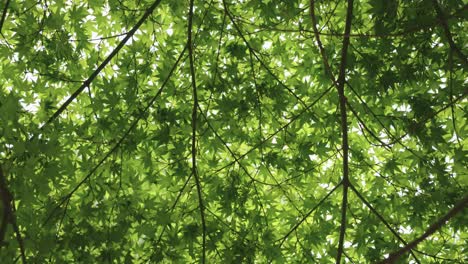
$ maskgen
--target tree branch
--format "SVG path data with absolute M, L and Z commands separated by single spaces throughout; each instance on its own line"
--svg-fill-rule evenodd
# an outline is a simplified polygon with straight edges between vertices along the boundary
M 317 22 L 315 14 L 314 0 L 310 0 L 310 12 L 312 20 L 312 26 L 320 52 L 322 57 L 326 72 L 327 72 L 338 91 L 341 117 L 342 137 L 343 161 L 343 177 L 342 181 L 343 187 L 343 195 L 341 213 L 341 221 L 339 241 L 337 253 L 336 263 L 339 264 L 343 253 L 344 238 L 346 229 L 346 212 L 349 181 L 349 174 L 348 155 L 349 147 L 347 129 L 348 131 L 346 108 L 346 98 L 344 94 L 345 75 L 347 51 L 349 44 L 349 39 L 351 28 L 351 22 L 353 6 L 353 0 L 348 0 L 348 4 L 347 11 L 345 29 L 341 54 L 340 70 L 338 80 L 336 80 L 330 66 L 323 46 L 320 39 L 320 34 L 317 27 Z
M 380 146 L 384 147 L 388 150 L 391 150 L 391 145 L 395 143 L 393 142 L 385 143 L 371 130 L 368 127 L 364 121 L 365 120 L 362 120 L 358 114 L 349 102 L 346 102 L 348 107 L 353 114 L 358 120 L 358 121 L 369 134 L 380 143 Z M 372 144 L 373 143 L 369 142 L 370 143 Z
M 132 122 L 130 126 L 119 140 L 104 156 L 86 175 L 69 193 L 65 196 L 46 218 L 43 224 L 45 225 L 52 217 L 56 210 L 60 208 L 70 198 L 97 170 L 122 144 L 125 139 L 127 138 L 130 133 L 136 126 L 140 120 L 144 118 L 145 115 L 156 100 L 161 94 L 163 90 L 169 81 L 173 73 L 177 67 L 182 58 L 185 53 L 187 46 L 185 46 L 171 70 L 166 78 L 160 88 L 150 101 L 146 107 L 140 113 L 138 117 Z
M 341 263 L 341 260 L 343 252 L 344 240 L 346 228 L 346 210 L 348 199 L 348 189 L 350 184 L 349 177 L 349 153 L 348 130 L 346 106 L 347 100 L 345 96 L 344 89 L 346 73 L 346 62 L 348 49 L 350 41 L 351 24 L 353 12 L 353 0 L 347 0 L 347 9 L 344 35 L 342 43 L 341 58 L 338 80 L 336 81 L 339 98 L 339 102 L 341 118 L 342 138 L 343 160 L 343 193 L 341 213 L 341 221 L 339 241 L 336 262 L 337 264 Z M 318 38 L 318 32 L 314 21 L 314 31 Z M 311 0 L 311 14 L 313 10 L 313 0 Z M 321 51 L 324 57 L 324 51 L 322 46 Z M 315 21 L 315 16 L 312 17 Z
M 437 0 L 432 0 L 432 2 L 436 11 L 437 16 L 440 21 L 441 24 L 448 42 L 450 47 L 457 55 L 466 66 L 468 64 L 468 60 L 466 56 L 461 50 L 455 43 L 451 32 L 447 23 L 447 20 L 444 13 L 441 8 Z
M 273 133 L 269 135 L 238 157 L 236 159 L 240 160 L 244 158 L 249 154 L 260 147 L 282 131 L 283 131 L 287 128 L 294 122 L 299 119 L 302 115 L 308 111 L 322 99 L 333 87 L 333 85 L 331 85 L 323 92 L 310 104 L 305 108 L 301 110 L 298 114 L 292 117 L 291 117 L 289 121 L 283 125 Z M 221 171 L 235 163 L 237 162 L 235 160 L 231 162 L 220 168 L 215 170 L 211 175 L 213 175 Z
M 209 129 L 214 133 L 215 137 L 219 139 L 219 140 L 222 144 L 228 151 L 231 156 L 238 165 L 246 174 L 253 182 L 259 183 L 263 185 L 266 185 L 274 187 L 280 187 L 280 185 L 273 183 L 268 182 L 259 180 L 252 176 L 250 172 L 247 169 L 240 161 L 240 160 L 232 150 L 227 143 L 219 134 L 217 131 L 212 125 L 207 116 L 203 113 L 203 109 L 200 108 L 202 107 L 198 107 L 200 111 L 200 113 L 203 118 L 208 126 Z
M 340 182 L 325 196 L 311 209 L 310 209 L 308 213 L 302 217 L 300 221 L 295 224 L 286 235 L 285 235 L 279 240 L 277 241 L 281 241 L 281 242 L 279 246 L 280 248 L 284 242 L 288 237 L 288 236 L 296 230 L 322 203 L 339 187 L 342 183 L 343 182 Z
M 20 252 L 20 256 L 23 263 L 27 263 L 26 258 L 23 240 L 18 226 L 16 222 L 14 211 L 13 195 L 11 193 L 8 188 L 7 183 L 6 177 L 1 166 L 0 167 L 0 198 L 2 202 L 3 206 L 3 216 L 2 221 L 0 227 L 0 248 L 3 246 L 8 224 L 9 222 L 12 226 L 19 246 Z
M 16 222 L 16 217 L 14 213 L 14 205 L 12 205 L 12 210 L 10 222 L 11 222 L 13 229 L 13 230 L 15 233 L 16 239 L 19 246 L 21 259 L 23 264 L 27 263 L 26 258 L 25 249 L 23 239 L 20 232 L 19 228 Z
M 60 116 L 60 115 L 69 105 L 73 100 L 77 98 L 80 93 L 93 82 L 93 81 L 112 59 L 112 58 L 116 56 L 126 43 L 136 32 L 139 28 L 146 20 L 149 17 L 156 7 L 160 4 L 161 0 L 156 0 L 146 11 L 140 19 L 134 26 L 126 35 L 124 38 L 110 54 L 82 84 L 53 114 L 39 129 L 42 130 Z
M 0 198 L 3 205 L 3 214 L 2 221 L 0 227 L 0 248 L 3 246 L 8 224 L 10 222 L 12 210 L 11 211 L 11 206 L 12 196 L 8 188 L 6 179 L 3 172 L 3 168 L 0 167 Z
M 197 163 L 196 138 L 197 122 L 198 102 L 196 80 L 195 73 L 194 60 L 193 49 L 192 36 L 193 18 L 193 14 L 194 0 L 190 0 L 190 3 L 188 19 L 188 43 L 187 43 L 189 55 L 190 69 L 192 86 L 193 98 L 192 121 L 192 174 L 194 177 L 197 189 L 198 199 L 200 209 L 200 213 L 202 225 L 202 264 L 206 263 L 206 225 L 204 208 L 204 204 L 202 194 L 202 189 L 200 180 L 197 169 Z
M 380 264 L 386 264 L 395 263 L 402 255 L 416 247 L 419 243 L 423 241 L 435 232 L 443 227 L 447 222 L 464 209 L 468 206 L 468 195 L 465 195 L 463 199 L 458 202 L 448 213 L 443 216 L 437 221 L 430 226 L 423 234 L 408 244 L 404 247 L 390 254 L 388 258 L 380 262 Z
M 349 185 L 352 190 L 358 197 L 370 210 L 373 214 L 377 216 L 380 220 L 392 233 L 396 238 L 406 246 L 408 244 L 392 227 L 385 219 L 363 196 L 355 187 L 354 185 Z M 410 253 L 416 261 L 418 263 L 420 263 L 419 259 L 416 256 L 412 250 Z
M 288 90 L 288 92 L 292 94 L 296 99 L 299 102 L 305 107 L 306 107 L 306 103 L 289 87 L 280 80 L 257 54 L 245 37 L 239 26 L 235 21 L 234 17 L 233 16 L 230 12 L 226 3 L 225 0 L 223 0 L 223 4 L 225 11 L 234 27 L 245 44 L 249 50 L 250 54 L 252 54 L 265 70 L 282 86 Z
M 9 3 L 10 5 L 10 0 L 6 0 L 6 1 L 3 11 L 2 16 L 0 22 L 0 32 L 2 31 L 3 27 L 6 17 L 8 11 Z
M 320 53 L 321 54 L 325 69 L 325 72 L 329 75 L 333 83 L 338 89 L 339 85 L 334 75 L 330 65 L 329 64 L 327 56 L 320 37 L 320 33 L 317 27 L 317 20 L 315 14 L 315 2 L 316 1 L 312 0 L 310 2 L 310 13 L 312 21 L 312 26 Z M 349 38 L 349 32 L 347 35 L 346 32 L 343 38 Z

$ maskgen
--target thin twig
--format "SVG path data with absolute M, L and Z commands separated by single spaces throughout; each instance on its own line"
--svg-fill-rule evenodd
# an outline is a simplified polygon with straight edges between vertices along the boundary
M 134 120 L 130 126 L 119 140 L 104 156 L 88 173 L 67 195 L 65 195 L 59 203 L 52 211 L 46 218 L 43 224 L 44 225 L 51 219 L 55 212 L 57 210 L 70 199 L 73 194 L 84 184 L 111 155 L 121 146 L 123 142 L 134 128 L 135 128 L 139 121 L 143 119 L 150 108 L 161 94 L 163 90 L 169 81 L 169 80 L 182 58 L 187 48 L 186 45 L 166 78 L 160 88 L 150 101 L 146 107 L 140 113 L 138 117 Z
M 93 82 L 93 81 L 99 74 L 119 52 L 123 48 L 126 43 L 136 32 L 139 28 L 146 20 L 159 4 L 162 0 L 156 0 L 146 11 L 140 19 L 122 40 L 117 46 L 109 55 L 96 69 L 89 77 L 88 79 L 84 81 L 80 87 L 66 100 L 54 113 L 39 129 L 42 130 L 60 116 L 61 113 L 66 110 L 70 103 L 76 99 L 81 92 Z
M 319 36 L 336 37 L 341 38 L 345 36 L 349 36 L 351 38 L 389 38 L 406 37 L 407 35 L 415 33 L 419 31 L 426 31 L 429 29 L 442 23 L 441 21 L 432 21 L 425 25 L 418 24 L 403 31 L 391 33 L 383 34 L 361 33 L 350 33 L 349 35 L 345 35 L 341 33 L 333 32 L 328 32 L 318 31 Z M 250 32 L 245 32 L 244 35 L 251 35 L 260 33 L 266 31 L 272 32 L 301 33 L 316 33 L 313 31 L 302 28 L 296 29 L 286 28 L 270 27 L 266 27 L 262 25 L 259 25 L 252 23 L 249 24 L 258 28 L 257 30 Z M 468 9 L 468 4 L 455 11 L 451 14 L 445 17 L 447 21 L 448 20 L 453 19 L 460 18 L 464 12 Z
M 308 111 L 321 100 L 324 96 L 328 94 L 333 87 L 333 85 L 331 85 L 324 91 L 310 104 L 305 108 L 301 110 L 298 114 L 292 117 L 291 117 L 289 121 L 283 125 L 273 133 L 269 135 L 251 148 L 238 157 L 238 161 L 244 158 L 255 150 L 259 148 L 264 144 L 269 141 L 275 136 L 287 128 L 293 123 L 297 120 L 305 113 Z M 229 163 L 220 168 L 216 169 L 211 175 L 218 173 L 228 167 L 235 163 L 237 161 L 233 161 Z
M 342 182 L 340 182 L 326 195 L 311 209 L 310 209 L 308 213 L 303 216 L 300 221 L 295 224 L 290 230 L 287 234 L 286 234 L 280 239 L 276 241 L 281 241 L 281 242 L 279 246 L 280 248 L 282 245 L 291 233 L 293 233 L 312 213 L 334 192 L 340 185 L 341 187 Z
M 305 107 L 306 107 L 306 103 L 289 87 L 280 80 L 257 54 L 253 48 L 245 37 L 239 26 L 235 21 L 234 17 L 233 16 L 230 12 L 228 8 L 227 3 L 223 0 L 224 10 L 225 8 L 225 13 L 227 14 L 239 35 L 249 50 L 250 54 L 252 54 L 265 70 L 282 86 L 288 90 L 288 92 L 292 94 L 296 99 L 299 102 Z
M 332 82 L 336 87 L 340 87 L 339 86 L 328 61 L 328 59 L 320 37 L 320 33 L 317 27 L 317 21 L 315 13 L 315 2 L 316 1 L 312 0 L 310 2 L 310 13 L 312 21 L 312 26 L 315 36 L 318 48 L 322 57 L 322 60 L 324 64 L 325 70 L 325 72 L 329 75 Z
M 380 146 L 384 147 L 388 150 L 391 150 L 391 148 L 390 148 L 393 143 L 393 142 L 386 143 L 381 140 L 373 131 L 369 129 L 364 121 L 360 117 L 353 107 L 347 101 L 347 105 L 348 107 L 356 118 L 357 118 L 359 122 L 368 133 L 381 144 Z
M 276 187 L 280 187 L 278 184 L 272 183 L 267 182 L 259 180 L 252 176 L 246 168 L 240 161 L 240 160 L 232 150 L 229 146 L 227 142 L 221 137 L 217 131 L 212 125 L 207 116 L 203 113 L 203 109 L 200 107 L 198 107 L 201 115 L 205 121 L 207 123 L 208 127 L 221 142 L 223 145 L 228 151 L 231 156 L 234 160 L 239 166 L 249 177 L 253 182 L 256 182 L 265 185 Z

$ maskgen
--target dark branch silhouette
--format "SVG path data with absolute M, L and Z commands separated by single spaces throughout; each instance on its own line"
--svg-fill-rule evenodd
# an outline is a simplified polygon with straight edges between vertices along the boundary
M 329 76 L 333 83 L 338 89 L 339 85 L 335 77 L 332 69 L 328 61 L 328 59 L 320 37 L 320 33 L 317 27 L 318 22 L 317 21 L 315 13 L 315 2 L 316 1 L 312 0 L 310 2 L 310 13 L 312 21 L 312 26 L 315 37 L 320 54 L 321 54 L 323 63 L 324 63 L 325 71 Z
M 388 258 L 380 262 L 380 264 L 389 264 L 394 263 L 404 254 L 417 246 L 421 242 L 428 238 L 431 235 L 443 227 L 450 220 L 455 216 L 463 211 L 468 205 L 468 195 L 464 195 L 466 196 L 461 200 L 447 213 L 434 223 L 420 236 L 409 243 L 405 246 L 394 252 L 390 254 Z
M 340 264 L 343 252 L 344 240 L 346 229 L 346 212 L 348 196 L 348 189 L 350 184 L 349 177 L 349 148 L 348 135 L 347 112 L 346 106 L 347 100 L 345 96 L 344 89 L 346 74 L 346 68 L 347 54 L 350 41 L 349 35 L 351 31 L 351 24 L 353 13 L 353 0 L 347 0 L 347 11 L 346 16 L 345 29 L 342 46 L 340 67 L 338 79 L 338 86 L 337 88 L 339 96 L 339 102 L 341 118 L 342 138 L 343 162 L 343 196 L 341 214 L 341 221 L 339 241 L 337 253 L 336 263 Z
M 373 214 L 377 216 L 382 223 L 390 230 L 395 237 L 405 245 L 408 245 L 407 241 L 403 239 L 389 223 L 364 197 L 355 187 L 355 186 L 351 184 L 350 187 L 352 190 L 358 197 L 370 210 Z M 419 259 L 416 256 L 412 250 L 411 251 L 410 253 L 416 261 L 418 263 L 420 263 Z
M 139 28 L 146 20 L 160 3 L 162 0 L 156 0 L 146 11 L 140 19 L 117 46 L 109 55 L 83 83 L 54 113 L 41 127 L 40 130 L 42 130 L 60 116 L 61 113 L 68 107 L 70 103 L 76 99 L 83 90 L 90 85 L 93 81 L 99 74 L 119 52 L 123 48 L 126 43 L 136 32 Z
M 436 11 L 437 16 L 443 29 L 448 42 L 450 47 L 466 66 L 468 64 L 468 60 L 466 56 L 461 50 L 455 43 L 453 39 L 453 37 L 448 25 L 446 17 L 437 0 L 432 0 L 432 2 Z
M 289 87 L 282 82 L 261 59 L 257 54 L 245 37 L 238 24 L 236 23 L 234 18 L 232 14 L 231 14 L 225 1 L 223 0 L 223 3 L 225 11 L 233 25 L 236 30 L 249 50 L 250 52 L 267 72 L 282 86 L 287 89 L 289 93 L 290 93 L 305 107 L 306 107 L 306 103 Z
M 398 32 L 383 34 L 361 33 L 350 33 L 349 35 L 345 35 L 341 33 L 335 32 L 326 32 L 320 31 L 317 33 L 321 36 L 343 38 L 344 36 L 348 36 L 351 38 L 393 38 L 406 37 L 410 34 L 416 33 L 420 31 L 424 32 L 442 23 L 441 21 L 431 21 L 426 24 L 419 24 L 405 30 Z M 253 23 L 249 23 L 249 25 L 256 26 L 257 30 L 250 32 L 245 32 L 244 35 L 254 35 L 265 31 L 274 32 L 299 33 L 311 33 L 316 34 L 313 30 L 304 29 L 304 28 L 295 29 L 289 28 L 267 27 L 262 25 L 258 25 Z M 462 18 L 462 14 L 468 9 L 468 3 L 448 16 L 445 17 L 446 20 L 454 19 L 458 18 Z
M 150 101 L 146 107 L 140 113 L 136 119 L 132 122 L 130 126 L 119 140 L 104 156 L 88 173 L 68 194 L 64 196 L 60 202 L 55 206 L 46 218 L 43 224 L 44 225 L 50 220 L 58 209 L 69 200 L 74 193 L 88 180 L 107 159 L 122 145 L 123 141 L 127 138 L 131 131 L 135 128 L 139 121 L 143 119 L 150 108 L 159 97 L 182 58 L 187 48 L 186 45 L 166 78 L 160 88 Z
M 10 3 L 10 0 L 6 0 L 6 2 L 3 10 L 2 15 L 0 22 L 0 32 L 2 31 L 5 20 L 8 12 L 8 8 Z
M 203 264 L 206 263 L 206 233 L 205 208 L 203 200 L 201 182 L 198 174 L 197 165 L 197 151 L 196 147 L 197 139 L 197 124 L 198 102 L 196 79 L 194 62 L 193 45 L 192 39 L 193 17 L 194 0 L 190 0 L 190 3 L 188 19 L 188 39 L 187 43 L 189 55 L 190 68 L 193 99 L 192 118 L 192 144 L 191 148 L 192 158 L 192 174 L 195 180 L 198 197 L 199 208 L 200 212 L 202 227 L 202 257 L 201 261 Z
M 269 135 L 261 141 L 247 151 L 243 154 L 236 159 L 240 160 L 244 158 L 250 153 L 257 149 L 267 142 L 271 140 L 271 139 L 282 131 L 284 130 L 297 120 L 305 113 L 308 111 L 322 99 L 333 87 L 333 85 L 329 87 L 323 92 L 310 104 L 305 108 L 301 110 L 298 114 L 292 117 L 287 123 L 283 125 L 273 133 Z M 235 160 L 231 162 L 220 168 L 215 170 L 211 175 L 213 175 L 221 171 L 235 163 L 237 162 Z
M 16 222 L 15 209 L 14 210 L 13 196 L 8 188 L 7 181 L 5 174 L 2 167 L 0 165 L 0 199 L 3 206 L 3 215 L 0 226 L 0 249 L 2 248 L 5 242 L 5 236 L 7 231 L 8 223 L 11 224 L 17 240 L 19 246 L 20 252 L 20 256 L 23 263 L 27 263 L 24 245 L 22 237 L 18 226 Z
M 341 187 L 342 182 L 340 182 L 326 195 L 311 209 L 310 209 L 308 213 L 301 218 L 301 220 L 294 225 L 287 234 L 286 234 L 279 240 L 277 241 L 281 241 L 280 246 L 281 247 L 284 242 L 289 236 L 292 233 L 297 230 L 298 227 L 325 201 L 340 185 Z
M 3 247 L 8 226 L 9 222 L 12 226 L 19 246 L 20 252 L 20 256 L 23 263 L 27 263 L 26 258 L 24 245 L 22 237 L 18 226 L 16 220 L 14 205 L 14 201 L 13 196 L 9 190 L 7 180 L 2 167 L 0 165 L 0 199 L 3 206 L 3 216 L 0 225 L 0 249 Z M 0 22 L 0 33 L 3 37 L 2 31 L 3 27 L 7 14 L 10 1 L 11 0 L 7 0 L 5 4 Z
M 330 66 L 322 43 L 320 39 L 320 33 L 317 27 L 317 20 L 315 14 L 315 0 L 310 0 L 310 13 L 312 20 L 312 24 L 316 39 L 325 67 L 325 69 L 337 89 L 339 97 L 339 103 L 341 119 L 342 137 L 343 163 L 343 178 L 342 182 L 343 186 L 343 195 L 341 213 L 341 220 L 339 240 L 336 261 L 337 264 L 341 262 L 343 251 L 344 239 L 346 228 L 346 211 L 348 195 L 349 181 L 349 154 L 348 131 L 346 107 L 347 101 L 344 92 L 344 87 L 346 78 L 346 59 L 350 40 L 349 36 L 351 31 L 351 25 L 353 6 L 353 0 L 348 0 L 345 26 L 345 30 L 342 45 L 340 65 L 338 79 L 335 79 L 333 72 Z
M 3 215 L 1 224 L 0 229 L 0 248 L 3 246 L 4 242 L 5 235 L 7 230 L 8 223 L 10 222 L 12 212 L 11 205 L 12 196 L 8 188 L 7 187 L 7 182 L 3 172 L 3 168 L 0 167 L 0 197 L 3 207 Z

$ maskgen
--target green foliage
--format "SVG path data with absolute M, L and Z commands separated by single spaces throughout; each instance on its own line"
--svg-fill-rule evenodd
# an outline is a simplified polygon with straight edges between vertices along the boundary
M 0 36 L 0 164 L 7 182 L 6 186 L 13 195 L 18 235 L 9 224 L 0 253 L 0 263 L 15 263 L 23 246 L 28 263 L 200 263 L 205 249 L 207 263 L 333 263 L 338 253 L 343 197 L 343 143 L 341 135 L 340 97 L 327 71 L 314 34 L 308 1 L 195 1 L 193 20 L 193 54 L 198 100 L 196 120 L 192 120 L 193 95 L 187 39 L 188 1 L 113 0 L 99 1 L 38 1 L 26 0 L 0 4 L 6 14 Z M 343 263 L 376 263 L 424 233 L 430 225 L 451 209 L 468 191 L 468 144 L 466 72 L 466 1 L 438 1 L 445 20 L 441 20 L 432 1 L 355 0 L 346 68 L 347 128 L 349 135 L 349 181 L 355 189 L 348 189 Z M 462 212 L 400 259 L 401 263 L 468 263 L 466 211 Z M 315 12 L 324 52 L 334 76 L 338 77 L 347 6 L 346 1 L 315 1 Z M 192 170 L 192 128 L 196 121 L 196 168 L 201 187 L 199 195 Z M 112 53 L 126 36 L 131 36 L 116 54 Z M 203 210 L 206 227 L 199 217 Z M 19 245 L 18 233 L 25 245 Z M 141 26 L 132 31 L 142 18 Z

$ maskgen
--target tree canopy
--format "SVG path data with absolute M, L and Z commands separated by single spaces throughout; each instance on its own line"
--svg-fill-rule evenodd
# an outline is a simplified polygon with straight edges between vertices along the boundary
M 309 0 L 236 0 L 176 1 L 154 0 L 28 0 L 18 1 L 4 0 L 0 5 L 0 210 L 0 259 L 2 263 L 436 263 L 468 263 L 468 230 L 467 117 L 467 4 L 465 0 Z

